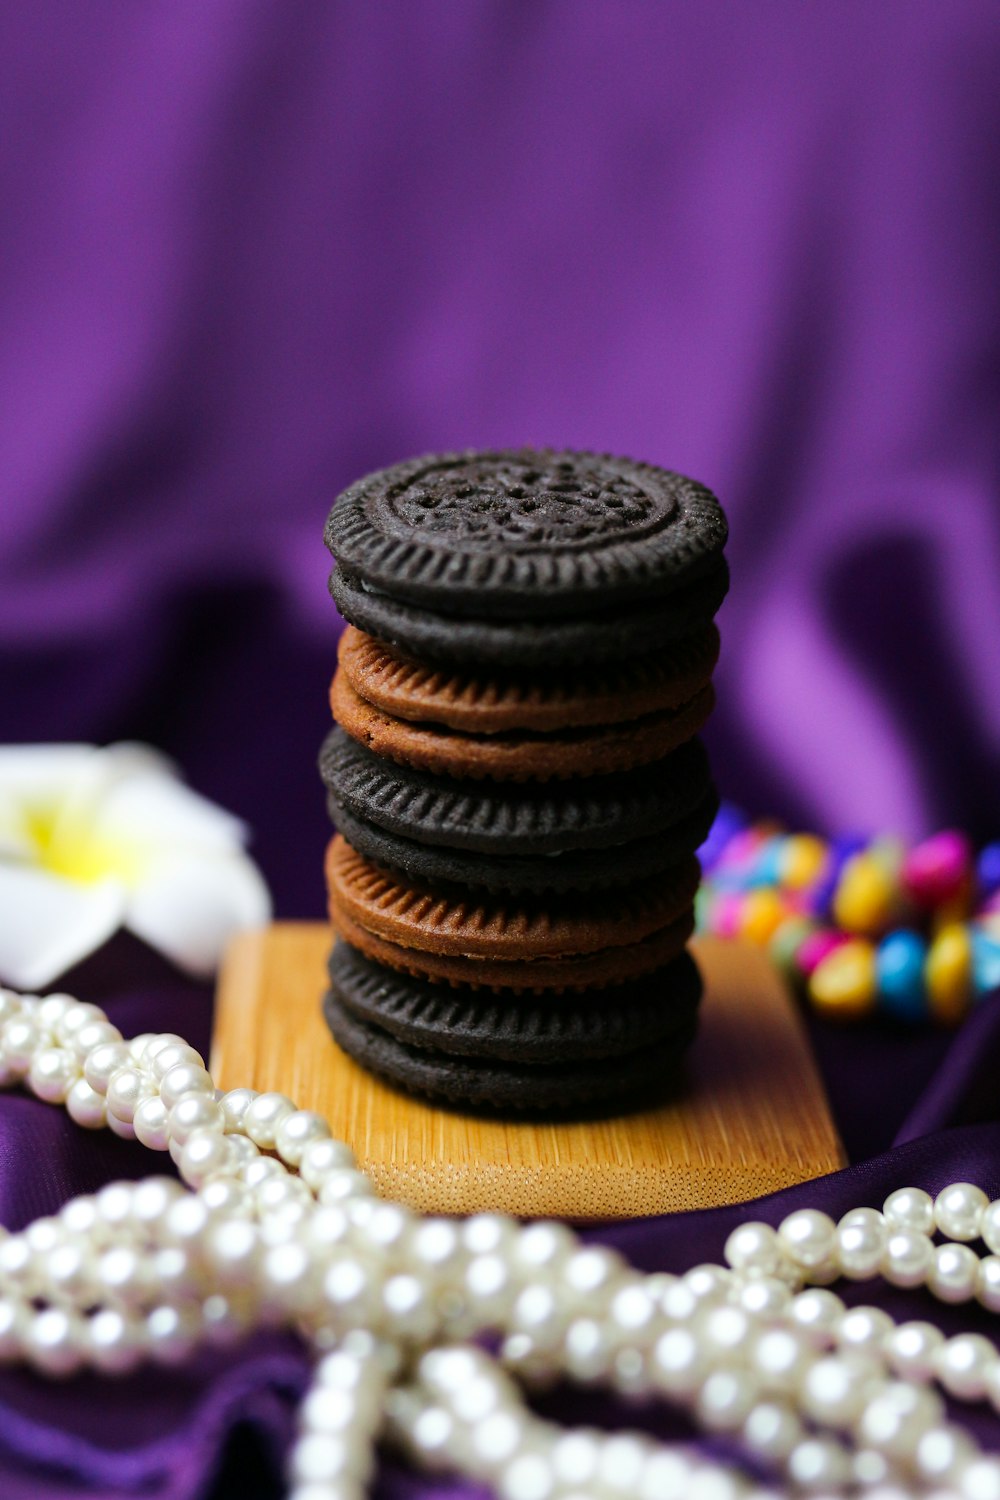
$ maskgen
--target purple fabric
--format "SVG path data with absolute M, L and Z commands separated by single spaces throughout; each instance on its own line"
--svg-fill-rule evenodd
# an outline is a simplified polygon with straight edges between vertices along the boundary
M 367 468 L 440 446 L 534 441 L 608 448 L 671 464 L 711 483 L 731 514 L 733 579 L 710 743 L 725 795 L 808 827 L 919 832 L 954 821 L 983 838 L 1000 829 L 1000 515 L 998 511 L 1000 15 L 989 0 L 885 0 L 875 8 L 843 3 L 473 3 L 286 5 L 277 0 L 174 0 L 170 5 L 67 7 L 40 0 L 0 16 L 0 739 L 147 739 L 175 754 L 198 787 L 249 819 L 281 914 L 320 913 L 324 804 L 313 768 L 337 636 L 320 530 L 331 494 Z M 0 1383 L 0 1492 L 9 1496 L 273 1496 L 304 1361 L 292 1345 L 270 1341 L 183 1373 L 54 1388 L 12 1371 Z M 840 1209 L 912 1180 L 931 1188 L 962 1175 L 998 1192 L 1000 1013 L 991 1001 L 959 1036 L 812 1026 L 852 1169 L 754 1209 L 773 1219 L 792 1201 Z M 112 1174 L 145 1170 L 143 1153 L 81 1133 L 45 1105 L 16 1096 L 0 1099 L 0 1218 L 17 1225 Z M 70 980 L 133 1031 L 166 1026 L 205 1041 L 211 996 L 122 939 Z M 678 1267 L 719 1252 L 736 1209 L 614 1227 L 603 1235 L 647 1266 Z M 386 1468 L 380 1495 L 450 1494 Z

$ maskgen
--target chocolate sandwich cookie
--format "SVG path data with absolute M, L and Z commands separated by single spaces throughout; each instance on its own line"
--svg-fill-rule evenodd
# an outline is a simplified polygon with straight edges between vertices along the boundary
M 707 682 L 688 703 L 621 724 L 570 729 L 564 732 L 532 735 L 525 733 L 474 735 L 391 717 L 359 697 L 342 672 L 337 672 L 330 687 L 333 716 L 346 733 L 381 757 L 445 776 L 521 782 L 606 775 L 630 770 L 660 759 L 692 737 L 705 724 L 714 704 L 714 689 Z
M 611 1058 L 680 1034 L 691 1025 L 701 994 L 701 977 L 693 960 L 685 954 L 642 980 L 618 987 L 610 1004 L 605 994 L 551 1000 L 511 993 L 491 997 L 386 971 L 345 942 L 337 942 L 329 963 L 330 988 L 340 1005 L 365 1025 L 383 1030 L 407 1046 L 456 1055 L 532 1065 Z
M 337 802 L 356 819 L 424 845 L 480 853 L 490 858 L 508 856 L 546 860 L 564 853 L 603 850 L 666 831 L 698 813 L 713 792 L 707 756 L 700 740 L 691 740 L 654 765 L 624 775 L 542 784 L 508 784 L 436 776 L 383 759 L 335 727 L 323 742 L 319 762 L 322 779 Z
M 393 1086 L 433 1102 L 464 1110 L 529 1118 L 570 1117 L 593 1112 L 606 1113 L 611 1107 L 633 1108 L 665 1098 L 676 1090 L 685 1051 L 695 1030 L 693 1021 L 679 1034 L 608 1060 L 593 1059 L 529 1067 L 486 1058 L 473 1059 L 405 1044 L 382 1029 L 358 1020 L 332 992 L 324 1001 L 324 1013 L 333 1037 L 347 1055 Z
M 528 854 L 522 856 L 484 855 L 424 843 L 391 832 L 356 816 L 330 791 L 327 805 L 333 822 L 351 846 L 370 861 L 411 880 L 460 890 L 502 892 L 537 896 L 620 887 L 672 868 L 701 846 L 708 835 L 719 805 L 715 790 L 709 791 L 693 813 L 663 831 L 604 848 L 572 849 L 542 857 Z
M 330 575 L 329 591 L 344 620 L 391 646 L 397 653 L 420 663 L 456 664 L 473 670 L 522 668 L 545 673 L 584 661 L 615 664 L 672 648 L 675 643 L 709 626 L 722 604 L 729 587 L 728 569 L 723 559 L 704 575 L 674 590 L 662 600 L 574 617 L 512 620 L 447 614 L 445 606 L 448 591 L 441 589 L 442 608 L 418 607 L 367 586 L 335 567 Z
M 415 664 L 394 653 L 390 648 L 350 625 L 342 634 L 338 652 L 339 669 L 354 692 L 372 707 L 393 718 L 444 726 L 468 735 L 501 734 L 516 730 L 544 733 L 588 726 L 617 724 L 680 707 L 693 699 L 710 680 L 719 654 L 719 634 L 713 624 L 697 634 L 679 641 L 671 653 L 581 672 L 564 671 L 553 677 L 495 672 L 484 676 Z
M 456 616 L 511 620 L 578 617 L 658 599 L 718 569 L 727 535 L 726 521 L 715 497 L 703 486 L 679 474 L 601 453 L 513 449 L 424 456 L 366 476 L 342 493 L 327 522 L 326 541 L 344 579 L 370 593 Z

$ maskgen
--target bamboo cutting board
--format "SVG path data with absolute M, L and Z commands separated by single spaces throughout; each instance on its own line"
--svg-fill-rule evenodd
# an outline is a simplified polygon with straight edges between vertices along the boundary
M 691 1052 L 686 1093 L 673 1103 L 612 1120 L 574 1124 L 518 1124 L 471 1118 L 431 1107 L 385 1087 L 340 1052 L 328 1033 L 320 1011 L 332 934 L 324 924 L 282 923 L 235 939 L 220 976 L 211 1067 L 219 1086 L 277 1090 L 326 1116 L 335 1136 L 348 1141 L 382 1194 L 425 1212 L 457 1213 L 497 1210 L 525 1217 L 553 1216 L 580 1221 L 608 1220 L 743 1201 L 842 1167 L 843 1154 L 806 1036 L 792 999 L 762 952 L 744 945 L 703 938 L 692 946 L 707 981 L 700 1030 Z

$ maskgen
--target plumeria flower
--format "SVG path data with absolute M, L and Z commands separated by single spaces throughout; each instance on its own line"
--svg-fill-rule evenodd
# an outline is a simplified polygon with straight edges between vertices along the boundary
M 122 925 L 192 974 L 207 975 L 217 967 L 228 938 L 238 929 L 263 925 L 270 917 L 270 897 L 258 869 L 245 852 L 246 829 L 240 821 L 184 786 L 171 762 L 147 746 L 121 743 L 107 748 L 70 744 L 34 746 L 0 746 L 0 980 L 23 990 L 42 988 L 100 946 Z

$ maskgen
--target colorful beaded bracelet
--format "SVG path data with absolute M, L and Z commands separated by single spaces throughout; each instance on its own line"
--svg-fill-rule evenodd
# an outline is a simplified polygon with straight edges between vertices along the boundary
M 911 846 L 888 836 L 824 839 L 812 834 L 790 834 L 771 821 L 752 822 L 726 803 L 700 853 L 704 876 L 696 907 L 699 931 L 747 940 L 766 949 L 778 966 L 823 1014 L 848 1020 L 879 1012 L 910 1022 L 930 1020 L 956 1025 L 976 1001 L 1000 985 L 1000 842 L 989 844 L 976 855 L 966 835 L 951 829 Z

